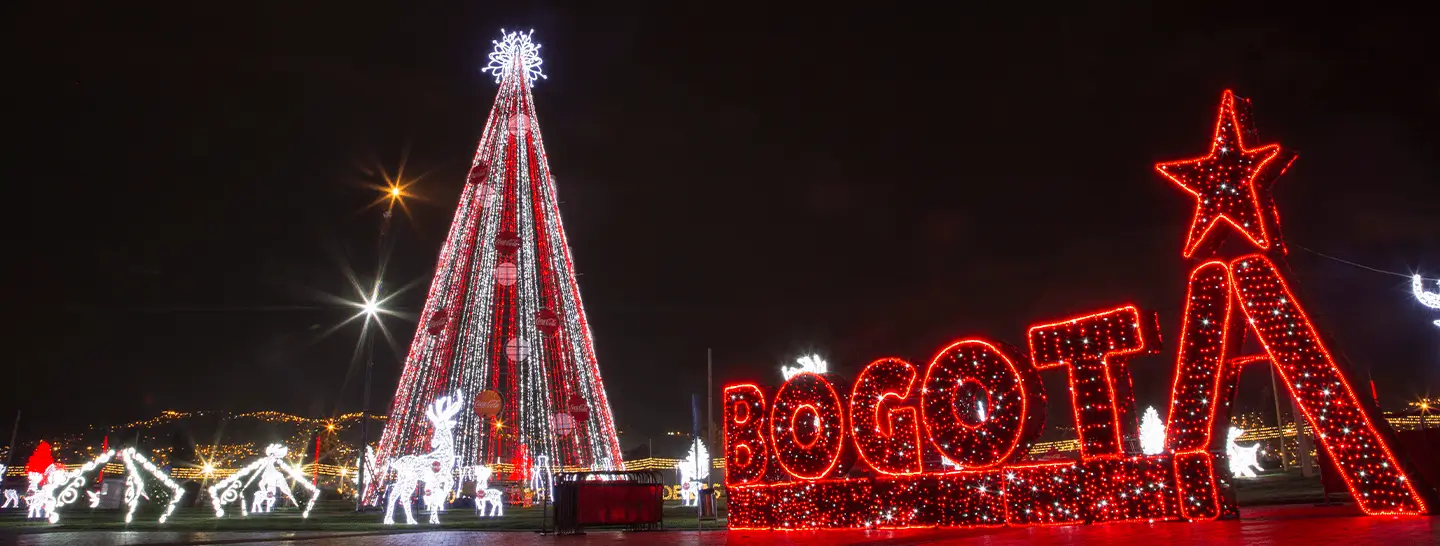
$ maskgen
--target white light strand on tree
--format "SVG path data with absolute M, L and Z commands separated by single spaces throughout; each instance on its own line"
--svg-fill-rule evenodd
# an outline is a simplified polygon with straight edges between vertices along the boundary
M 823 374 L 828 372 L 828 363 L 816 355 L 801 356 L 797 361 L 798 366 L 793 367 L 781 365 L 781 371 L 783 378 L 787 381 L 796 375 L 807 372 L 818 374 Z
M 1143 415 L 1139 430 L 1142 451 L 1143 455 L 1157 455 L 1164 452 L 1166 439 L 1165 423 L 1159 418 L 1157 410 L 1153 407 L 1147 407 Z
M 1412 290 L 1416 298 L 1421 304 L 1433 309 L 1440 309 L 1440 291 L 1432 293 L 1425 290 L 1423 284 L 1423 279 L 1419 274 L 1413 276 L 1412 281 Z M 1440 279 L 1436 279 L 1437 288 L 1440 288 Z M 1440 327 L 1440 320 L 1435 320 L 1434 324 Z
M 377 469 L 375 454 L 373 447 L 367 445 L 365 449 L 366 456 L 363 458 L 364 468 L 364 475 L 370 477 L 369 480 L 378 479 Z M 358 485 L 359 482 L 361 459 L 357 457 L 357 471 L 351 478 L 352 483 Z
M 223 505 L 238 501 L 242 516 L 247 516 L 252 512 L 269 512 L 273 508 L 276 488 L 298 508 L 299 503 L 284 480 L 286 476 L 306 489 L 311 495 L 302 511 L 302 518 L 307 518 L 319 496 L 319 489 L 303 476 L 301 472 L 284 459 L 289 449 L 279 444 L 272 444 L 266 448 L 266 455 L 244 467 L 227 478 L 211 486 L 209 492 L 217 518 L 225 516 Z M 247 510 L 243 491 L 258 479 L 260 483 L 254 494 L 252 507 Z

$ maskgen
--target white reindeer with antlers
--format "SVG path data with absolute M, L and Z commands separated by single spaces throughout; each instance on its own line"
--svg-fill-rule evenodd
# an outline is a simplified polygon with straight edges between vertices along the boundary
M 422 481 L 425 485 L 422 497 L 430 514 L 428 522 L 434 524 L 439 523 L 438 515 L 454 484 L 453 468 L 456 460 L 452 432 L 455 423 L 452 418 L 463 408 L 458 390 L 452 397 L 442 397 L 434 401 L 426 413 L 434 429 L 431 440 L 432 452 L 422 455 L 407 455 L 389 461 L 387 467 L 396 471 L 397 477 L 395 486 L 391 490 L 383 523 L 388 525 L 394 523 L 393 512 L 396 503 L 402 503 L 408 525 L 416 524 L 412 514 L 411 498 L 418 484 Z

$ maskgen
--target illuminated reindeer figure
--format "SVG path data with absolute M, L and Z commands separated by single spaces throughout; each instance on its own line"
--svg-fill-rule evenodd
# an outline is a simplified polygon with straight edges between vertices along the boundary
M 431 440 L 433 451 L 423 455 L 409 455 L 390 460 L 386 466 L 396 471 L 396 483 L 390 492 L 383 524 L 394 524 L 393 514 L 395 503 L 403 503 L 407 524 L 417 524 L 412 515 L 411 498 L 419 482 L 424 482 L 425 488 L 422 497 L 430 514 L 428 523 L 439 523 L 438 515 L 454 484 L 453 470 L 456 458 L 452 433 L 455 423 L 452 418 L 463 408 L 458 390 L 453 397 L 443 397 L 435 400 L 426 413 L 434 429 Z
M 501 490 L 488 488 L 488 482 L 493 473 L 492 469 L 485 465 L 474 465 L 470 472 L 474 475 L 475 483 L 475 506 L 478 517 L 503 516 L 503 500 Z
M 1433 293 L 1424 291 L 1423 280 L 1420 275 L 1414 275 L 1412 279 L 1412 290 L 1416 298 L 1425 306 L 1434 309 L 1440 309 L 1440 292 Z M 1434 324 L 1440 327 L 1440 320 L 1435 320 Z M 1440 280 L 1437 280 L 1437 287 L 1440 287 Z
M 1257 452 L 1260 446 L 1258 443 L 1250 446 L 1240 446 L 1234 442 L 1246 431 L 1235 427 L 1230 427 L 1227 436 L 1227 453 L 1229 460 L 1229 465 L 1233 476 L 1239 478 L 1253 478 L 1257 476 L 1255 470 L 1262 470 L 1257 461 Z

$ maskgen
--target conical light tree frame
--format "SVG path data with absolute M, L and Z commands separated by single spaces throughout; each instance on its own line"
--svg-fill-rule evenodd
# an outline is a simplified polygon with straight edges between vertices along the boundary
M 436 397 L 459 390 L 467 401 L 487 390 L 497 391 L 503 400 L 499 415 L 482 417 L 472 410 L 457 415 L 454 443 L 458 466 L 507 462 L 546 454 L 557 467 L 618 468 L 621 463 L 618 441 L 575 276 L 530 89 L 536 79 L 542 78 L 538 48 L 525 33 L 508 33 L 497 44 L 487 71 L 494 71 L 500 85 L 448 235 L 441 250 L 436 271 L 395 395 L 378 452 L 380 466 L 398 456 L 427 453 L 431 446 L 424 408 Z M 371 499 L 383 473 L 366 488 Z

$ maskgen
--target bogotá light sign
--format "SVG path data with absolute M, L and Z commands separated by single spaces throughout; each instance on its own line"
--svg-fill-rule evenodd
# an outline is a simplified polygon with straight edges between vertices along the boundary
M 1130 304 L 1029 328 L 1027 352 L 985 339 L 963 339 L 944 348 L 923 368 L 896 357 L 873 361 L 851 382 L 829 373 L 798 372 L 772 393 L 756 384 L 734 384 L 724 389 L 726 479 L 731 529 L 784 529 L 1015 526 L 1142 520 L 1209 520 L 1237 512 L 1220 453 L 1210 453 L 1218 429 L 1227 425 L 1241 365 L 1248 362 L 1272 361 L 1362 511 L 1371 515 L 1428 513 L 1435 493 L 1415 479 L 1392 450 L 1393 432 L 1356 394 L 1275 263 L 1286 254 L 1269 188 L 1296 157 L 1274 144 L 1251 149 L 1248 102 L 1225 91 L 1208 156 L 1158 165 L 1158 172 L 1197 198 L 1197 205 L 1182 256 L 1217 255 L 1222 225 L 1240 232 L 1258 251 L 1228 259 L 1199 260 L 1190 274 L 1170 404 L 1165 453 L 1149 456 L 1128 452 L 1124 438 L 1137 426 L 1126 358 L 1159 350 L 1155 316 Z M 1028 448 L 1042 430 L 1046 398 L 1038 373 L 1052 369 L 1065 371 L 1081 449 L 1079 461 L 1027 462 Z M 1246 334 L 1259 341 L 1262 355 L 1236 355 Z M 872 472 L 850 472 L 857 460 Z

